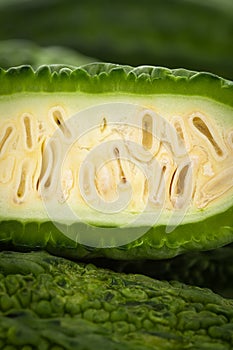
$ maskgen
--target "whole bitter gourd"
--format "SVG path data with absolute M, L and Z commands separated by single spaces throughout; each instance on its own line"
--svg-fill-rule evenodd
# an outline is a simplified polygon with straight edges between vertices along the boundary
M 34 68 L 37 68 L 42 65 L 47 64 L 55 64 L 70 65 L 79 66 L 93 62 L 97 62 L 96 59 L 84 56 L 71 49 L 59 46 L 47 47 L 42 47 L 30 41 L 26 40 L 4 40 L 0 42 L 0 67 L 6 69 L 10 67 L 22 65 L 30 65 Z
M 96 257 L 104 256 L 116 259 L 168 258 L 187 251 L 211 249 L 233 241 L 233 86 L 231 82 L 210 74 L 146 66 L 136 68 L 109 64 L 92 64 L 78 68 L 53 66 L 44 66 L 35 71 L 26 66 L 0 71 L 0 239 L 3 249 L 14 246 L 21 250 L 43 248 L 56 254 L 75 258 Z
M 233 49 L 233 0 L 210 0 L 206 1 L 196 0 L 155 0 L 131 1 L 119 0 L 113 3 L 106 0 L 101 0 L 97 3 L 92 0 L 54 0 L 50 1 L 40 0 L 35 1 L 31 0 L 9 0 L 0 2 L 0 21 L 1 25 L 0 40 L 15 39 L 29 39 L 43 46 L 60 45 L 73 48 L 87 56 L 95 57 L 102 61 L 133 65 L 140 65 L 145 64 L 166 66 L 170 68 L 183 68 L 209 71 L 229 79 L 233 79 L 233 67 L 232 63 Z
M 94 265 L 77 263 L 61 258 L 52 256 L 44 252 L 23 253 L 9 252 L 1 252 L 0 260 L 0 347 L 4 349 L 41 349 L 45 350 L 60 349 L 66 350 L 81 349 L 90 350 L 98 349 L 150 350 L 154 349 L 165 350 L 179 349 L 200 350 L 230 350 L 233 346 L 233 300 L 228 300 L 221 297 L 207 289 L 189 286 L 176 282 L 171 283 L 159 281 L 140 275 L 117 273 L 105 269 L 97 269 Z
M 213 291 L 225 297 L 233 298 L 233 267 L 232 263 L 233 259 L 233 244 L 229 244 L 229 245 L 208 251 L 196 252 L 192 252 L 180 255 L 171 259 L 156 260 L 131 260 L 121 261 L 106 259 L 91 259 L 90 262 L 94 263 L 97 267 L 108 268 L 116 272 L 144 274 L 145 275 L 156 279 L 169 281 L 174 280 L 187 284 L 211 289 Z

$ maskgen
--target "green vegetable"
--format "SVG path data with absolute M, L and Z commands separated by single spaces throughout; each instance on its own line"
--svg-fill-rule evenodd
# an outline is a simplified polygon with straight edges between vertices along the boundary
M 78 66 L 90 63 L 98 60 L 84 56 L 71 49 L 66 48 L 58 46 L 50 47 L 42 47 L 37 45 L 32 42 L 25 40 L 7 40 L 3 41 L 0 41 L 0 67 L 4 68 L 8 68 L 13 66 L 24 65 L 30 65 L 37 69 L 40 65 L 49 64 L 56 64 L 73 65 Z
M 229 298 L 233 298 L 233 268 L 232 264 L 233 256 L 233 244 L 231 244 L 226 246 L 209 251 L 203 252 L 193 252 L 184 254 L 171 259 L 157 261 L 151 260 L 137 261 L 139 260 L 127 261 L 120 261 L 105 259 L 93 259 L 91 260 L 96 266 L 108 268 L 118 272 L 131 273 L 138 273 L 161 280 L 165 280 L 169 281 L 174 280 L 184 283 L 194 285 L 201 287 L 209 288 L 216 293 Z
M 57 66 L 45 66 L 34 71 L 28 66 L 0 71 L 0 131 L 0 242 L 4 248 L 13 246 L 20 250 L 42 248 L 59 255 L 76 258 L 107 256 L 116 259 L 133 259 L 144 258 L 151 259 L 168 258 L 187 251 L 211 249 L 233 241 L 233 117 L 233 86 L 231 82 L 210 74 L 154 67 L 132 67 L 107 64 L 92 64 L 75 69 Z
M 84 349 L 88 350 L 97 348 L 150 350 L 155 349 L 209 349 L 230 350 L 233 345 L 232 333 L 233 325 L 233 301 L 225 299 L 207 289 L 189 286 L 176 282 L 171 283 L 157 281 L 141 275 L 115 273 L 109 270 L 97 269 L 94 265 L 77 263 L 61 258 L 55 257 L 43 252 L 28 253 L 2 252 L 0 256 L 0 270 L 1 274 L 0 287 L 0 341 L 1 346 L 12 346 L 11 349 L 32 348 L 51 349 L 57 346 L 63 349 Z
M 0 3 L 0 21 L 1 25 L 0 40 L 13 39 L 29 39 L 43 46 L 60 45 L 73 48 L 87 56 L 96 57 L 101 61 L 135 65 L 148 64 L 166 66 L 172 68 L 184 67 L 189 69 L 209 71 L 233 80 L 233 67 L 232 63 L 233 49 L 233 0 L 166 0 L 124 1 L 110 2 L 106 0 L 99 1 L 98 5 L 91 0 L 56 0 L 50 1 L 40 0 L 36 1 L 30 0 L 8 0 Z

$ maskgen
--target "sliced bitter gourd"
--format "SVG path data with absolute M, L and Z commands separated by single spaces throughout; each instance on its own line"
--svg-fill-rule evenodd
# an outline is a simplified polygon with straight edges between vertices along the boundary
M 124 259 L 135 258 L 167 258 L 189 250 L 209 249 L 233 242 L 233 83 L 210 74 L 153 67 L 134 68 L 108 64 L 91 64 L 81 68 L 43 67 L 34 72 L 30 67 L 13 68 L 6 71 L 2 70 L 0 77 L 0 201 L 1 211 L 0 238 L 2 245 L 30 248 L 42 247 L 61 255 L 74 257 L 101 256 Z
M 48 350 L 59 347 L 66 350 L 81 349 L 91 350 L 97 348 L 101 349 L 148 350 L 153 349 L 170 350 L 174 349 L 223 350 L 231 350 L 233 345 L 232 333 L 233 325 L 233 301 L 225 299 L 207 289 L 184 285 L 178 282 L 169 283 L 164 281 L 158 281 L 142 275 L 122 274 L 103 269 L 98 269 L 94 265 L 77 263 L 41 252 L 28 253 L 2 252 L 0 256 L 0 344 L 1 348 L 22 349 L 31 348 Z

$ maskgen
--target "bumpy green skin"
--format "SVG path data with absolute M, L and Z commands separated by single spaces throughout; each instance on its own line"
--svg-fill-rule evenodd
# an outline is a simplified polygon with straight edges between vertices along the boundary
M 26 92 L 46 92 L 50 93 L 63 92 L 81 92 L 95 94 L 113 93 L 116 94 L 120 92 L 130 94 L 148 95 L 153 94 L 168 94 L 206 97 L 227 105 L 233 107 L 232 95 L 233 93 L 233 82 L 222 78 L 211 73 L 192 71 L 185 69 L 169 69 L 164 67 L 152 66 L 140 66 L 135 68 L 130 66 L 107 63 L 91 63 L 81 67 L 77 67 L 57 65 L 44 65 L 35 70 L 30 66 L 13 67 L 6 70 L 0 68 L 0 95 L 11 95 L 15 93 Z
M 55 345 L 62 349 L 125 349 L 148 350 L 157 349 L 228 350 L 232 349 L 233 343 L 232 333 L 233 329 L 233 300 L 227 300 L 215 294 L 209 290 L 196 287 L 187 286 L 178 282 L 171 283 L 158 281 L 141 275 L 128 275 L 116 273 L 109 270 L 97 269 L 94 265 L 77 263 L 61 258 L 55 257 L 43 252 L 28 253 L 2 252 L 0 256 L 0 345 L 2 349 L 4 345 L 11 345 L 13 349 L 57 349 Z
M 225 297 L 233 298 L 233 267 L 232 263 L 233 259 L 233 244 L 227 245 L 227 246 L 204 252 L 197 252 L 187 253 L 171 259 L 166 259 L 159 261 L 148 260 L 140 261 L 136 260 L 130 261 L 120 261 L 105 259 L 95 259 L 91 261 L 97 266 L 108 268 L 118 272 L 129 273 L 138 273 L 161 280 L 176 280 L 183 283 L 194 285 L 201 287 L 209 288 L 215 292 Z
M 190 69 L 210 71 L 228 78 L 233 78 L 232 56 L 233 52 L 233 6 L 231 0 L 210 0 L 206 1 L 196 0 L 158 0 L 130 1 L 120 0 L 116 2 L 110 2 L 106 0 L 100 0 L 98 4 L 90 0 L 55 0 L 51 1 L 41 0 L 36 1 L 30 0 L 10 0 L 1 2 L 0 6 L 1 40 L 12 39 L 29 39 L 41 45 L 59 45 L 71 47 L 88 56 L 97 57 L 101 61 L 132 65 L 149 64 L 167 66 L 171 68 L 184 67 Z
M 42 47 L 32 42 L 25 40 L 5 40 L 0 42 L 0 67 L 5 68 L 22 65 L 30 65 L 34 68 L 37 68 L 42 65 L 49 64 L 58 64 L 79 66 L 93 62 L 97 62 L 97 60 L 80 54 L 73 50 L 59 46 L 47 47 Z
M 76 91 L 95 94 L 116 94 L 121 93 L 146 95 L 151 94 L 174 94 L 188 96 L 203 96 L 231 107 L 233 106 L 233 83 L 208 73 L 198 73 L 182 69 L 174 70 L 158 67 L 140 67 L 136 68 L 111 64 L 100 64 L 91 64 L 78 68 L 55 66 L 43 66 L 35 71 L 29 66 L 23 66 L 0 71 L 0 96 L 11 95 L 15 93 L 36 92 L 58 93 L 63 92 L 72 92 Z M 16 221 L 7 220 L 0 217 L 0 245 L 3 249 L 15 247 L 19 250 L 26 250 L 42 248 L 54 254 L 72 258 L 109 257 L 115 259 L 160 259 L 169 258 L 187 251 L 212 249 L 233 242 L 233 205 L 227 210 L 202 221 L 179 226 L 169 234 L 165 233 L 166 226 L 150 227 L 145 235 L 131 243 L 121 247 L 113 248 L 93 248 L 82 246 L 76 242 L 71 240 L 64 235 L 50 222 L 22 222 L 20 218 Z M 80 224 L 76 230 L 85 230 L 85 224 Z

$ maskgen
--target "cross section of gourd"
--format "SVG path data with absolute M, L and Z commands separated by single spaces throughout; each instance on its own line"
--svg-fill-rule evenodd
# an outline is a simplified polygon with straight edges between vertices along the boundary
M 42 201 L 56 198 L 59 208 L 66 203 L 76 212 L 88 213 L 93 211 L 116 213 L 106 219 L 109 223 L 114 224 L 127 222 L 127 213 L 139 213 L 145 210 L 151 214 L 161 211 L 160 223 L 166 224 L 169 214 L 185 210 L 183 222 L 193 222 L 205 217 L 225 210 L 232 205 L 233 183 L 233 133 L 232 112 L 230 108 L 205 98 L 174 96 L 127 96 L 123 95 L 105 97 L 70 93 L 57 95 L 44 94 L 38 98 L 35 94 L 28 95 L 24 94 L 2 99 L 0 109 L 0 176 L 1 216 L 13 218 L 19 216 L 23 219 L 49 220 Z M 119 202 L 122 191 L 129 197 L 124 205 Z M 98 216 L 93 219 L 98 225 Z M 116 111 L 119 107 L 118 119 Z M 95 118 L 92 123 L 93 114 Z

